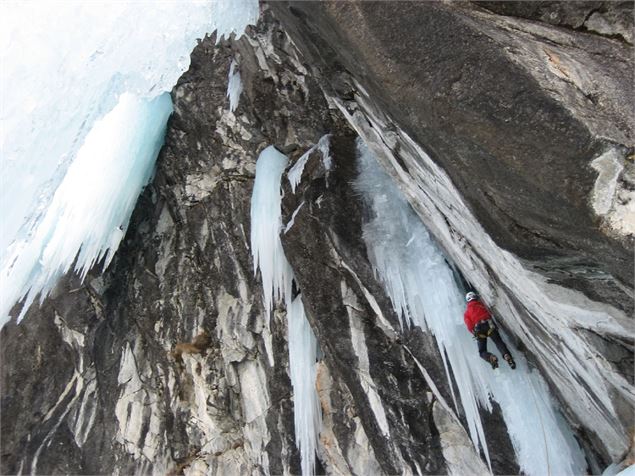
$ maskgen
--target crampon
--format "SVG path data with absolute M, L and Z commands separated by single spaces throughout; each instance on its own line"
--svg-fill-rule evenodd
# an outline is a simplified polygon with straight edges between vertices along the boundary
M 505 354 L 503 357 L 507 362 L 511 368 L 511 369 L 515 369 L 516 367 L 515 361 L 514 361 L 513 357 L 509 354 Z

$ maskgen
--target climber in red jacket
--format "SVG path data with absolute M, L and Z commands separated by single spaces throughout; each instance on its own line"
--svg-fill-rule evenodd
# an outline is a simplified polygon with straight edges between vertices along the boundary
M 465 297 L 467 302 L 467 307 L 464 316 L 464 321 L 468 329 L 474 336 L 477 340 L 479 353 L 482 359 L 486 360 L 495 370 L 498 366 L 498 360 L 496 356 L 491 353 L 487 352 L 487 338 L 490 337 L 512 369 L 515 369 L 516 365 L 507 347 L 503 341 L 496 327 L 489 311 L 474 292 L 468 292 Z

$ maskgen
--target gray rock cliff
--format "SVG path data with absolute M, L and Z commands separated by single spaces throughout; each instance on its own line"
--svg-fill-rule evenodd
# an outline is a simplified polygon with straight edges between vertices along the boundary
M 327 171 L 317 151 L 310 156 L 295 194 L 284 176 L 283 223 L 293 222 L 281 239 L 320 350 L 316 385 L 323 418 L 315 471 L 330 474 L 485 474 L 489 469 L 468 438 L 464 408 L 455 408 L 434 336 L 418 328 L 402 328 L 387 293 L 372 269 L 361 231 L 369 209 L 351 184 L 357 176 L 355 139 L 362 136 L 466 282 L 478 290 L 508 333 L 545 378 L 585 454 L 591 473 L 632 457 L 633 387 L 633 271 L 634 218 L 632 6 L 608 2 L 539 3 L 521 9 L 512 2 L 274 2 L 262 5 L 261 21 L 238 40 L 203 39 L 192 53 L 192 65 L 173 90 L 174 111 L 154 179 L 138 203 L 124 243 L 103 275 L 96 268 L 83 283 L 68 275 L 40 308 L 31 308 L 22 324 L 9 323 L 0 332 L 2 400 L 1 474 L 300 474 L 293 419 L 294 397 L 289 375 L 286 310 L 279 304 L 267 321 L 260 275 L 254 275 L 250 246 L 250 203 L 258 154 L 273 144 L 294 162 L 325 134 L 330 134 L 333 169 Z M 517 474 L 520 470 L 499 407 L 483 416 L 495 474 Z M 233 113 L 227 104 L 227 71 L 235 59 L 245 88 Z

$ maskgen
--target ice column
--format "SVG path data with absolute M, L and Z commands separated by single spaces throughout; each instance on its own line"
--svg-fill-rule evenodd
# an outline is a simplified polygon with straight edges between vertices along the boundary
M 300 294 L 292 302 L 287 304 L 290 375 L 294 393 L 294 421 L 295 435 L 301 454 L 302 475 L 306 476 L 313 475 L 317 443 L 321 426 L 321 410 L 316 387 L 316 379 L 317 341 L 306 317 Z
M 243 89 L 240 72 L 238 68 L 238 64 L 235 59 L 231 61 L 230 69 L 228 75 L 228 79 L 227 96 L 230 102 L 230 106 L 229 108 L 231 112 L 234 112 L 238 105 L 239 100 Z
M 499 403 L 521 470 L 528 475 L 553 475 L 582 474 L 586 467 L 585 459 L 570 430 L 556 409 L 545 383 L 536 370 L 530 369 L 522 354 L 505 339 L 516 359 L 517 369 L 513 371 L 503 364 L 496 373 L 478 356 L 476 344 L 463 323 L 464 304 L 462 291 L 456 283 L 449 265 L 416 214 L 364 143 L 358 139 L 359 175 L 355 185 L 374 212 L 374 217 L 364 225 L 363 234 L 371 261 L 405 327 L 413 324 L 429 330 L 434 334 L 450 381 L 448 365 L 452 367 L 462 405 L 465 411 L 469 431 L 475 447 L 481 446 L 489 463 L 489 456 L 478 407 L 491 411 L 491 400 Z
M 264 293 L 263 300 L 268 315 L 277 301 L 283 300 L 287 310 L 289 357 L 289 368 L 294 397 L 294 421 L 296 442 L 301 454 L 302 475 L 307 476 L 314 474 L 315 455 L 321 422 L 321 411 L 315 383 L 316 377 L 317 341 L 307 320 L 300 295 L 294 298 L 292 294 L 293 272 L 284 254 L 280 238 L 282 229 L 281 212 L 281 176 L 288 162 L 288 158 L 276 150 L 272 145 L 261 152 L 256 165 L 256 177 L 251 200 L 251 246 L 255 272 L 260 269 Z
M 285 256 L 279 236 L 282 228 L 281 213 L 281 202 L 282 196 L 280 184 L 282 174 L 288 162 L 287 157 L 276 150 L 273 146 L 269 146 L 261 152 L 256 165 L 256 176 L 251 201 L 251 248 L 255 274 L 259 268 L 263 286 L 265 308 L 268 313 L 272 310 L 275 302 L 284 299 L 291 298 L 292 290 L 293 272 Z

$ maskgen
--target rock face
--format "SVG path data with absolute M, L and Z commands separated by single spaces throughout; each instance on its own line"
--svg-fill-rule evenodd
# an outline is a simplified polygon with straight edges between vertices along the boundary
M 96 271 L 83 284 L 68 276 L 40 309 L 31 309 L 22 323 L 2 328 L 2 474 L 45 473 L 299 474 L 301 465 L 293 428 L 293 395 L 289 375 L 285 308 L 279 306 L 267 321 L 250 253 L 250 201 L 258 152 L 273 143 L 294 162 L 325 134 L 330 134 L 333 168 L 327 171 L 317 152 L 310 156 L 295 194 L 284 178 L 283 219 L 292 224 L 281 238 L 321 351 L 316 384 L 323 416 L 316 471 L 340 474 L 485 474 L 488 469 L 469 441 L 461 408 L 450 407 L 450 391 L 433 337 L 419 329 L 402 329 L 382 286 L 373 273 L 361 235 L 366 208 L 350 185 L 356 175 L 354 142 L 358 134 L 371 147 L 450 258 L 491 307 L 550 384 L 585 451 L 591 471 L 624 459 L 629 449 L 628 426 L 633 420 L 633 224 L 632 49 L 627 28 L 596 27 L 598 14 L 609 27 L 625 7 L 603 2 L 582 14 L 549 1 L 526 11 L 493 2 L 438 4 L 425 3 L 276 2 L 264 7 L 259 24 L 238 41 L 203 40 L 192 54 L 192 65 L 172 93 L 175 108 L 154 180 L 139 201 L 125 241 L 110 268 L 102 276 Z M 496 410 L 486 427 L 494 473 L 515 475 L 519 471 L 501 415 Z M 234 112 L 228 111 L 227 73 L 235 59 L 245 87 Z
M 265 13 L 260 26 L 238 42 L 224 42 L 217 47 L 209 37 L 193 51 L 192 66 L 173 91 L 174 111 L 154 181 L 138 203 L 125 244 L 104 276 L 96 273 L 82 285 L 69 276 L 40 309 L 31 309 L 23 323 L 2 329 L 3 373 L 2 473 L 49 473 L 299 474 L 300 468 L 293 427 L 293 393 L 289 382 L 285 309 L 276 310 L 266 321 L 259 280 L 254 277 L 249 247 L 251 194 L 258 153 L 269 144 L 278 144 L 296 158 L 327 132 L 334 131 L 332 154 L 340 166 L 330 175 L 331 189 L 342 193 L 325 195 L 322 217 L 329 222 L 306 224 L 302 214 L 288 236 L 289 255 L 296 268 L 307 306 L 326 317 L 318 331 L 324 357 L 319 364 L 318 388 L 324 419 L 317 470 L 346 474 L 445 473 L 444 453 L 453 451 L 454 465 L 460 470 L 463 458 L 476 468 L 485 470 L 454 410 L 445 403 L 450 391 L 441 383 L 434 386 L 403 347 L 396 345 L 398 322 L 383 291 L 370 270 L 360 238 L 361 206 L 345 181 L 354 179 L 354 133 L 338 110 L 329 106 L 315 79 L 309 77 L 294 48 L 269 11 Z M 227 72 L 233 58 L 239 63 L 244 89 L 236 114 L 229 112 L 226 98 Z M 324 177 L 310 159 L 296 198 L 324 191 Z M 310 276 L 317 269 L 301 269 L 303 248 L 314 261 L 322 253 L 335 264 L 329 274 Z M 416 351 L 432 375 L 443 376 L 433 349 L 428 357 Z M 512 451 L 494 465 L 500 473 L 516 472 Z M 328 246 L 321 240 L 331 227 L 345 244 L 343 249 Z M 412 331 L 413 348 L 432 347 L 430 336 Z M 299 229 L 322 228 L 308 244 Z M 390 322 L 374 322 L 377 301 Z M 504 430 L 490 436 L 510 446 Z M 13 358 L 24 348 L 35 349 L 32 356 Z M 329 261 L 320 260 L 320 272 L 329 271 Z M 351 254 L 343 265 L 335 252 Z M 285 202 L 290 212 L 297 204 Z M 349 211 L 341 205 L 351 200 Z M 326 211 L 340 210 L 328 218 Z
M 494 12 L 504 15 L 529 19 L 547 23 L 551 25 L 582 31 L 592 32 L 601 35 L 619 39 L 633 45 L 633 6 L 631 2 L 581 1 L 574 0 L 566 2 L 545 1 L 525 2 L 511 2 L 475 1 L 474 3 Z
M 324 78 L 326 92 L 400 183 L 414 208 L 455 263 L 541 367 L 575 423 L 586 429 L 584 439 L 599 452 L 599 463 L 622 458 L 629 447 L 628 424 L 633 418 L 633 229 L 632 175 L 633 127 L 632 48 L 625 42 L 520 18 L 500 16 L 465 3 L 446 4 L 422 2 L 344 3 L 278 2 L 271 5 L 317 75 Z M 515 2 L 499 6 L 514 10 Z

